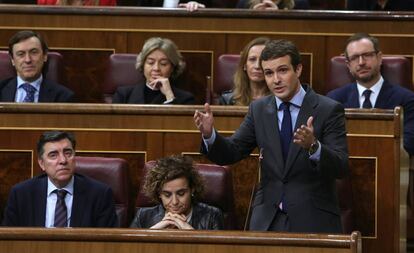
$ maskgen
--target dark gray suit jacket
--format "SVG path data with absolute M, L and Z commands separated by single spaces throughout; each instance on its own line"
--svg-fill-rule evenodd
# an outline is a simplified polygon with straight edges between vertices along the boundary
M 71 90 L 64 86 L 47 79 L 43 79 L 43 81 L 41 84 L 39 94 L 39 102 L 74 102 L 74 94 Z M 16 94 L 17 86 L 17 77 L 6 79 L 0 82 L 0 102 L 14 102 Z
M 117 226 L 117 217 L 111 188 L 104 184 L 90 178 L 75 173 L 74 184 L 74 191 L 70 224 L 71 227 L 113 227 Z M 4 213 L 3 226 L 34 227 L 44 227 L 46 215 L 47 175 L 44 174 L 25 181 L 16 185 L 11 189 L 7 205 Z
M 210 160 L 221 165 L 234 163 L 248 156 L 257 147 L 261 151 L 263 158 L 261 162 L 261 180 L 253 202 L 250 223 L 250 230 L 268 230 L 284 194 L 284 208 L 289 216 L 290 232 L 316 232 L 337 233 L 342 232 L 339 208 L 336 191 L 336 179 L 348 174 L 348 157 L 344 111 L 343 106 L 333 100 L 317 94 L 308 85 L 303 85 L 306 94 L 296 122 L 295 129 L 304 124 L 310 116 L 314 117 L 313 123 L 315 137 L 321 142 L 321 151 L 320 160 L 317 164 L 310 160 L 308 151 L 291 142 L 286 164 L 284 164 L 280 143 L 280 137 L 275 97 L 272 95 L 255 101 L 249 106 L 249 111 L 241 125 L 231 137 L 225 138 L 218 134 L 207 155 Z M 206 147 L 202 143 L 202 152 L 206 152 Z
M 193 205 L 192 217 L 189 223 L 194 229 L 201 230 L 219 230 L 223 229 L 223 215 L 221 210 L 215 207 L 199 202 Z M 149 228 L 161 221 L 165 215 L 165 210 L 161 204 L 153 207 L 149 207 L 139 208 L 136 214 L 134 219 L 129 227 L 144 228 Z

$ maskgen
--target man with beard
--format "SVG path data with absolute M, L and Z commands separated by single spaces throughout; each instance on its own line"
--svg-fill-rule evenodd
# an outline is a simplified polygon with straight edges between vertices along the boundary
M 397 106 L 402 106 L 404 110 L 404 148 L 410 155 L 414 155 L 414 93 L 396 84 L 392 84 L 383 78 L 380 72 L 382 61 L 382 53 L 379 49 L 379 44 L 378 39 L 365 33 L 356 33 L 347 40 L 345 47 L 345 52 L 346 62 L 349 70 L 356 82 L 341 87 L 329 92 L 327 96 L 334 99 L 343 104 L 345 108 L 370 108 L 393 109 Z

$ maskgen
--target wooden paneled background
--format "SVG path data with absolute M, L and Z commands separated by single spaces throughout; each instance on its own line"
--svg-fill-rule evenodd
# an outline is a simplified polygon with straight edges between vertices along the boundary
M 323 94 L 329 59 L 342 53 L 344 43 L 347 37 L 356 32 L 367 32 L 379 38 L 383 53 L 387 55 L 402 55 L 412 59 L 414 55 L 414 37 L 413 30 L 414 12 L 403 15 L 396 13 L 385 13 L 334 11 L 298 11 L 262 12 L 234 9 L 207 9 L 189 13 L 184 10 L 164 10 L 160 8 L 141 9 L 132 7 L 104 8 L 91 8 L 32 6 L 0 6 L 0 48 L 7 48 L 8 38 L 18 30 L 27 29 L 38 30 L 46 39 L 52 51 L 60 51 L 64 56 L 65 67 L 67 78 L 67 85 L 75 91 L 82 102 L 104 102 L 101 88 L 104 84 L 106 61 L 110 53 L 138 53 L 146 39 L 155 36 L 171 38 L 183 53 L 189 67 L 178 86 L 194 93 L 198 104 L 205 102 L 206 75 L 211 76 L 214 83 L 214 67 L 219 55 L 228 53 L 238 54 L 249 41 L 258 36 L 267 36 L 274 39 L 291 39 L 298 47 L 304 57 L 304 72 L 301 81 L 310 83 L 316 91 Z

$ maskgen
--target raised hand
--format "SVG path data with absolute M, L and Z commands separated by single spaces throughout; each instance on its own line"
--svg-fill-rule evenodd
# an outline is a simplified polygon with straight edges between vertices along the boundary
M 310 116 L 307 121 L 307 125 L 301 125 L 295 132 L 293 136 L 293 142 L 299 145 L 303 148 L 308 150 L 315 141 L 316 139 L 314 135 L 313 118 L 314 117 Z
M 168 78 L 162 77 L 160 77 L 155 79 L 148 84 L 154 90 L 160 90 L 162 94 L 166 97 L 166 100 L 171 100 L 175 98 L 175 96 L 172 90 L 170 82 Z
M 212 134 L 214 121 L 213 114 L 208 103 L 205 103 L 204 106 L 205 112 L 202 112 L 198 110 L 195 111 L 194 118 L 195 124 L 203 136 L 203 137 L 207 139 L 211 137 Z

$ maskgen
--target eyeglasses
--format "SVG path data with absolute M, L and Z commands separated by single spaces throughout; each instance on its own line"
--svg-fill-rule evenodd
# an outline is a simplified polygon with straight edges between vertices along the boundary
M 370 51 L 365 53 L 354 55 L 347 57 L 348 62 L 357 62 L 360 58 L 361 56 L 364 61 L 366 60 L 370 60 L 374 58 L 377 54 L 379 52 L 375 51 Z

